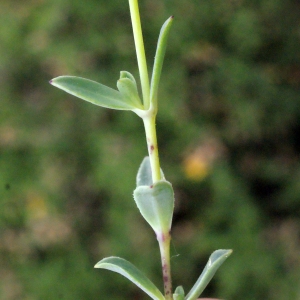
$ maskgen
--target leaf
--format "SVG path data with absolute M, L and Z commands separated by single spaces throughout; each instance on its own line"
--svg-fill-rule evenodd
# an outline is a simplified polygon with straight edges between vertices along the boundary
M 152 177 L 151 167 L 150 160 L 149 156 L 146 156 L 143 160 L 139 168 L 137 175 L 136 181 L 137 187 L 140 186 L 151 186 L 153 182 Z M 165 179 L 163 171 L 161 169 L 161 178 L 164 179 Z
M 152 174 L 151 169 L 150 160 L 148 156 L 146 156 L 143 160 L 139 168 L 136 181 L 137 187 L 142 186 L 151 186 L 153 182 L 152 179 Z
M 215 274 L 217 270 L 231 254 L 233 250 L 215 250 L 211 255 L 202 273 L 190 291 L 185 298 L 185 300 L 196 300 L 200 295 L 206 287 Z
M 143 109 L 143 106 L 139 96 L 138 93 L 137 87 L 135 82 L 128 78 L 122 78 L 117 81 L 117 85 L 118 89 L 125 100 L 126 98 L 126 102 L 139 109 Z
M 174 300 L 184 300 L 184 290 L 182 286 L 178 286 L 175 290 L 175 291 L 173 295 Z
M 120 74 L 120 79 L 124 78 L 128 78 L 129 79 L 136 85 L 136 81 L 134 77 L 130 72 L 126 71 L 121 71 Z
M 156 233 L 166 233 L 170 231 L 174 207 L 174 194 L 172 186 L 170 183 L 164 180 L 161 180 L 150 186 L 138 186 L 134 192 L 134 198 L 137 205 L 142 215 Z
M 151 81 L 150 99 L 152 104 L 156 107 L 158 88 L 159 83 L 163 64 L 165 54 L 167 46 L 167 42 L 169 34 L 170 29 L 173 22 L 174 17 L 172 16 L 166 20 L 161 29 L 158 41 L 157 46 L 154 63 Z
M 156 286 L 138 269 L 131 263 L 124 259 L 117 257 L 109 257 L 103 259 L 96 264 L 94 268 L 100 268 L 110 270 L 118 273 L 122 275 L 127 278 L 135 284 L 153 299 L 158 300 L 164 300 L 165 298 Z
M 63 90 L 70 94 L 96 105 L 108 108 L 120 110 L 132 110 L 141 107 L 137 107 L 126 98 L 118 91 L 104 85 L 91 80 L 79 77 L 73 76 L 60 76 L 51 80 L 50 83 L 54 86 Z

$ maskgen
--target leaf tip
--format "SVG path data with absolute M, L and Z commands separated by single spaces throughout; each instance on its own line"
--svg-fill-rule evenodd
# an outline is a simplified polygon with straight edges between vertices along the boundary
M 52 79 L 48 82 L 52 85 L 55 86 L 57 86 L 57 79 L 60 77 L 56 77 Z
M 223 252 L 224 250 L 224 255 L 225 257 L 229 257 L 233 252 L 233 250 L 231 249 L 224 249 Z
M 95 264 L 94 267 L 95 268 L 99 268 L 99 262 Z

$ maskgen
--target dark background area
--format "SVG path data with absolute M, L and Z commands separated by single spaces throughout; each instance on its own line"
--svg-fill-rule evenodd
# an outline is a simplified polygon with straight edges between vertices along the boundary
M 172 234 L 172 262 L 174 287 L 183 285 L 187 293 L 199 275 L 211 252 L 216 249 L 231 248 L 235 251 L 220 270 L 203 295 L 236 300 L 273 300 L 300 299 L 300 159 L 300 96 L 300 2 L 295 0 L 186 0 L 139 0 L 148 62 L 151 70 L 159 29 L 170 14 L 175 16 L 167 51 L 159 94 L 159 111 L 157 125 L 161 164 L 167 179 L 172 182 L 177 197 Z M 119 275 L 103 270 L 94 270 L 93 265 L 104 257 L 113 255 L 124 257 L 140 268 L 162 289 L 160 259 L 154 234 L 139 214 L 132 197 L 137 169 L 147 151 L 141 119 L 130 112 L 112 111 L 97 107 L 68 95 L 50 85 L 48 80 L 60 75 L 74 75 L 88 78 L 115 88 L 121 70 L 128 70 L 138 79 L 137 66 L 127 0 L 32 0 L 24 1 L 0 0 L 0 291 L 0 298 L 4 300 L 39 300 L 148 299 L 134 285 Z

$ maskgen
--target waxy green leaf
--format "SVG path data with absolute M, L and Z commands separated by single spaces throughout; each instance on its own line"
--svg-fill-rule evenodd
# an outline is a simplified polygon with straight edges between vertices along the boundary
M 123 97 L 127 100 L 127 103 L 129 103 L 136 108 L 143 109 L 143 107 L 142 103 L 138 94 L 137 87 L 129 78 L 122 78 L 117 81 L 117 85 L 118 89 Z
M 153 184 L 151 167 L 150 160 L 149 156 L 146 156 L 143 160 L 139 168 L 137 175 L 136 181 L 137 187 L 140 186 L 150 186 Z M 165 179 L 165 177 L 163 172 L 161 169 L 161 177 L 164 181 Z
M 175 291 L 173 295 L 174 300 L 184 300 L 184 290 L 182 286 L 178 286 L 175 290 Z
M 167 46 L 167 42 L 171 26 L 173 22 L 174 17 L 172 16 L 166 20 L 161 29 L 157 45 L 153 69 L 151 81 L 150 98 L 151 103 L 156 107 L 158 88 L 159 83 L 162 70 L 163 63 Z
M 137 187 L 134 192 L 134 198 L 137 205 L 142 215 L 156 233 L 168 233 L 171 227 L 173 213 L 174 207 L 174 194 L 172 186 L 170 183 L 164 180 L 161 180 L 150 186 L 144 186 L 142 185 Z
M 137 187 L 140 186 L 151 186 L 153 182 L 152 179 L 152 175 L 150 161 L 149 157 L 148 156 L 144 158 L 139 168 L 137 175 L 136 181 Z
M 127 102 L 130 103 L 137 108 L 142 109 L 144 109 L 142 102 L 139 96 L 136 81 L 133 75 L 127 71 L 121 71 L 120 74 L 120 78 L 117 82 L 117 85 L 118 89 L 124 98 L 127 99 Z
M 135 78 L 134 77 L 130 72 L 126 71 L 121 71 L 120 74 L 120 79 L 127 78 L 131 80 L 135 85 L 137 85 L 136 82 Z
M 185 298 L 185 300 L 196 300 L 200 295 L 206 287 L 215 274 L 217 270 L 231 254 L 233 250 L 215 250 L 211 255 L 202 273 L 190 291 Z
M 79 77 L 73 76 L 60 76 L 51 80 L 50 83 L 54 86 L 63 90 L 70 94 L 96 105 L 108 108 L 120 110 L 131 110 L 141 108 L 141 106 L 135 106 L 135 99 L 132 103 L 132 100 L 124 97 L 120 92 L 104 85 L 91 80 Z
M 94 268 L 100 268 L 110 270 L 118 273 L 122 275 L 127 278 L 135 284 L 153 299 L 156 300 L 164 300 L 165 298 L 156 286 L 138 269 L 131 263 L 124 259 L 117 257 L 109 257 L 103 259 L 96 264 Z

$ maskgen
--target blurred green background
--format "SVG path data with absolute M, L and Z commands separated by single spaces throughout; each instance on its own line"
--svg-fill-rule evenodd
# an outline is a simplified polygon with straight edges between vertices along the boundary
M 222 267 L 203 295 L 228 299 L 263 300 L 300 299 L 300 121 L 300 1 L 294 0 L 139 0 L 150 71 L 161 24 L 171 15 L 175 15 L 160 86 L 159 113 L 157 123 L 161 162 L 167 179 L 173 183 L 176 195 L 176 204 L 173 229 L 172 258 L 174 286 L 183 285 L 187 292 L 198 277 L 210 253 L 217 248 L 232 248 L 235 252 Z M 160 259 L 154 234 L 139 214 L 132 197 L 137 169 L 147 152 L 141 119 L 132 113 L 102 109 L 70 96 L 48 84 L 51 78 L 61 75 L 75 75 L 92 79 L 115 88 L 120 70 L 126 70 L 138 77 L 136 60 L 127 0 L 0 0 L 0 298 L 4 300 L 39 300 L 148 299 L 135 286 L 119 275 L 103 270 L 93 270 L 94 264 L 104 257 L 112 255 L 124 257 L 139 267 L 162 289 Z

